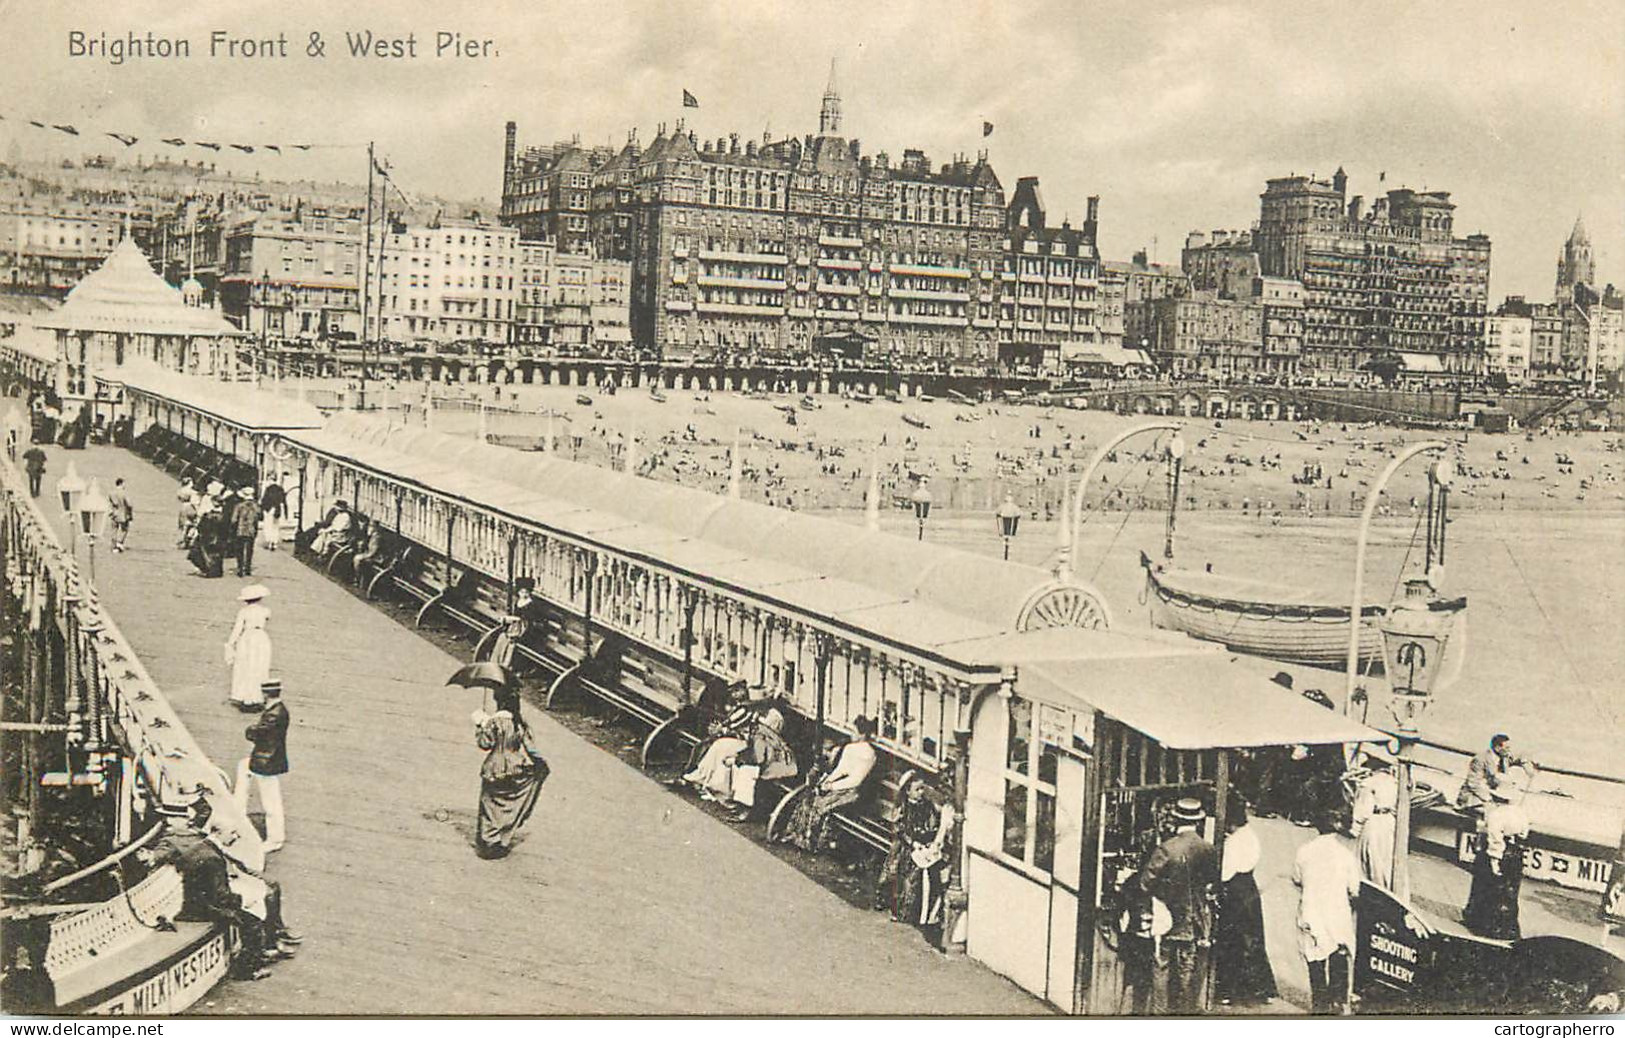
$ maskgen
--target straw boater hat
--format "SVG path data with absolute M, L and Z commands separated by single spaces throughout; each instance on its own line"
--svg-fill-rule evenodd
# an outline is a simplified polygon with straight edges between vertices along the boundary
M 261 683 L 261 691 L 263 696 L 268 699 L 276 698 L 280 698 L 282 691 L 282 683 L 280 679 L 273 679 Z
M 206 492 L 210 497 L 218 497 L 225 489 L 224 485 L 218 481 L 213 481 L 208 484 Z
M 238 491 L 238 496 L 246 500 L 252 500 L 254 496 L 254 493 L 252 488 L 245 486 Z
M 268 596 L 269 590 L 262 584 L 255 583 L 247 586 L 243 588 L 239 595 L 240 600 L 244 602 L 256 602 Z
M 1183 823 L 1201 823 L 1207 815 L 1199 799 L 1187 797 L 1178 800 L 1171 808 L 1170 815 L 1175 821 Z

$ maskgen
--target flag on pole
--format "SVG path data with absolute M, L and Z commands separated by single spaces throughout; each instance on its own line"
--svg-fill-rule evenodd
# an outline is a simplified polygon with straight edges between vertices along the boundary
M 250 154 L 254 152 L 255 148 L 253 146 L 233 143 L 229 146 L 235 149 Z
M 194 143 L 196 146 L 209 149 L 217 152 L 221 150 L 221 145 L 217 143 L 199 141 Z
M 35 127 L 43 129 L 48 127 L 42 121 L 32 120 L 28 120 L 29 124 Z
M 1386 173 L 1383 171 L 1379 173 L 1379 183 L 1385 182 Z
M 281 151 L 281 147 L 277 145 L 262 145 L 263 150 L 271 151 L 280 155 Z
M 684 108 L 699 108 L 699 103 L 696 97 L 686 89 L 682 90 L 682 103 Z
M 289 146 L 297 150 L 308 151 L 312 147 L 308 144 L 295 144 Z
M 184 139 L 178 138 L 162 138 L 162 143 L 173 146 L 184 146 L 186 143 Z
M 107 132 L 106 136 L 117 140 L 122 144 L 127 147 L 133 146 L 138 140 L 136 136 L 121 133 L 111 132 Z
M 53 124 L 53 128 L 70 135 L 78 136 L 79 132 L 75 127 L 69 124 Z
M 990 136 L 994 130 L 994 124 L 988 121 L 984 121 L 982 125 L 982 135 L 984 138 Z

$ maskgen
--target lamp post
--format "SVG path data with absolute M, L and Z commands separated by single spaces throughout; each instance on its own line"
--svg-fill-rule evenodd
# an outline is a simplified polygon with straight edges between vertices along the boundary
M 1443 441 L 1429 440 L 1412 445 L 1399 453 L 1381 473 L 1369 491 L 1362 515 L 1358 535 L 1350 618 L 1350 634 L 1346 661 L 1344 714 L 1351 712 L 1358 672 L 1360 631 L 1363 606 L 1363 570 L 1370 524 L 1386 484 L 1396 471 L 1412 458 L 1420 454 L 1431 452 L 1443 455 L 1449 448 Z M 1437 487 L 1438 469 L 1436 465 L 1433 476 L 1433 485 Z
M 1165 528 L 1165 536 L 1164 559 L 1172 561 L 1174 552 L 1173 545 L 1182 462 L 1186 447 L 1182 436 L 1176 431 L 1169 441 L 1166 451 L 1168 462 L 1168 505 Z
M 1068 542 L 1058 556 L 1056 571 L 1058 579 L 1071 580 L 1071 561 L 1082 556 L 1079 538 L 1081 533 L 1083 502 L 1094 474 L 1107 457 L 1123 442 L 1143 432 L 1161 430 L 1177 431 L 1181 427 L 1179 422 L 1169 419 L 1159 419 L 1136 424 L 1124 430 L 1100 446 L 1087 465 L 1078 482 L 1076 492 L 1070 503 L 1063 493 L 1063 521 L 1062 534 L 1067 536 Z M 1069 535 L 1065 516 L 1070 512 L 1071 518 Z
M 1398 743 L 1396 812 L 1393 851 L 1393 895 L 1402 901 L 1409 901 L 1408 857 L 1412 788 L 1412 752 L 1419 738 L 1419 722 L 1432 701 L 1433 687 L 1448 642 L 1454 618 L 1452 614 L 1429 608 L 1435 592 L 1436 571 L 1407 578 L 1402 599 L 1392 605 L 1381 624 L 1386 673 L 1390 684 L 1389 708 L 1396 723 Z
M 22 413 L 21 407 L 12 410 L 9 414 L 6 425 L 8 432 L 7 451 L 12 460 L 16 460 L 19 446 L 24 442 L 23 438 L 28 431 L 28 424 Z
M 74 464 L 70 461 L 67 471 L 57 482 L 57 489 L 64 514 L 68 520 L 70 539 L 70 553 L 76 558 L 78 523 L 76 515 L 80 497 L 86 490 L 85 481 L 80 477 Z
M 918 531 L 917 540 L 923 541 L 923 531 L 932 506 L 932 496 L 926 485 L 926 480 L 922 478 L 919 485 L 910 498 L 918 525 Z
M 1020 507 L 1015 504 L 1011 495 L 1007 493 L 1003 502 L 996 511 L 996 515 L 1001 535 L 1003 539 L 1003 557 L 1005 561 L 1009 561 L 1011 541 L 1016 534 L 1022 513 Z
M 88 488 L 78 503 L 78 519 L 83 533 L 87 536 L 89 556 L 89 572 L 91 587 L 95 587 L 95 544 L 104 531 L 110 510 L 110 502 L 101 489 L 98 481 L 93 478 Z

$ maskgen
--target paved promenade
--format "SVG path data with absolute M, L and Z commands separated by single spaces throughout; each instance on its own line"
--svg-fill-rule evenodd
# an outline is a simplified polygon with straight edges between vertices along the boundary
M 259 549 L 253 579 L 269 586 L 274 660 L 293 718 L 285 793 L 289 819 L 287 848 L 272 856 L 271 875 L 285 884 L 290 921 L 308 937 L 299 956 L 259 983 L 224 983 L 201 1008 L 203 1012 L 412 1014 L 861 1013 L 1042 1014 L 1049 1008 L 974 962 L 944 959 L 908 929 L 852 907 L 752 841 L 531 708 L 527 715 L 554 770 L 536 812 L 510 859 L 482 863 L 471 851 L 480 758 L 468 719 L 480 694 L 442 686 L 459 661 L 282 552 Z M 174 546 L 175 481 L 133 454 L 108 447 L 80 452 L 49 451 L 48 493 L 72 457 L 84 477 L 126 477 L 138 513 L 127 554 L 98 550 L 97 575 L 104 601 L 205 750 L 228 773 L 245 753 L 245 716 L 225 704 L 229 675 L 222 653 L 244 581 L 199 579 Z M 1311 833 L 1277 820 L 1261 820 L 1262 859 L 1257 875 L 1264 901 L 1268 947 L 1287 1013 L 1308 1004 L 1307 975 L 1297 949 L 1292 854 Z M 1523 895 L 1523 931 L 1598 940 L 1594 900 L 1529 883 Z M 1466 871 L 1437 858 L 1412 856 L 1416 903 L 1448 920 L 1458 915 L 1469 885 Z
M 481 695 L 442 684 L 460 662 L 281 552 L 258 551 L 254 577 L 271 590 L 273 658 L 293 719 L 285 790 L 289 843 L 271 859 L 270 874 L 284 884 L 290 922 L 307 936 L 299 955 L 262 981 L 223 983 L 200 1008 L 205 1013 L 513 1014 L 1046 1013 L 1044 1005 L 974 962 L 939 956 L 910 929 L 851 907 L 760 847 L 533 709 L 529 713 L 539 747 L 554 767 L 537 811 L 508 860 L 481 862 L 471 850 L 480 761 L 468 717 Z M 125 478 L 138 513 L 126 554 L 97 550 L 97 576 L 104 601 L 207 753 L 228 772 L 244 754 L 247 717 L 225 704 L 229 673 L 222 655 L 244 580 L 197 578 L 175 545 L 175 483 L 168 475 L 122 449 L 96 448 L 81 452 L 49 451 L 48 492 L 72 457 L 83 477 Z

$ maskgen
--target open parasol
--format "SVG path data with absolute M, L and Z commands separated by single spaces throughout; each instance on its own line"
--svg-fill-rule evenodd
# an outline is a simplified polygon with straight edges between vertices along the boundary
M 496 690 L 513 687 L 513 678 L 509 671 L 500 665 L 490 661 L 480 661 L 464 665 L 448 679 L 445 685 Z

